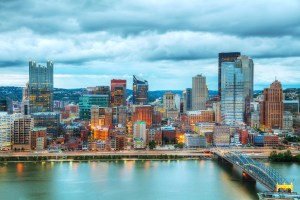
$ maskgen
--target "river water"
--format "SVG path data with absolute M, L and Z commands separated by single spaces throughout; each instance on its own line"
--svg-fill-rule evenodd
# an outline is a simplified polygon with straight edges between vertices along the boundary
M 259 184 L 242 181 L 241 172 L 233 167 L 226 165 L 214 160 L 191 160 L 187 161 L 182 160 L 178 161 L 129 161 L 89 162 L 63 162 L 35 163 L 31 162 L 23 163 L 14 163 L 0 164 L 0 199 L 7 200 L 50 200 L 54 199 L 73 200 L 87 200 L 91 199 L 96 200 L 110 200 L 114 199 L 131 200 L 139 199 L 144 200 L 163 200 L 168 199 L 175 200 L 179 199 L 228 200 L 257 200 L 257 192 L 266 190 Z M 295 190 L 300 192 L 300 164 L 281 163 L 271 164 L 267 163 L 277 170 L 289 180 L 294 180 Z

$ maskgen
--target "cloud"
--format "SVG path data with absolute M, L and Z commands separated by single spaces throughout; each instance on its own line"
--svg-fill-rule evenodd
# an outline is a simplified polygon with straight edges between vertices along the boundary
M 272 80 L 271 76 L 273 72 L 285 82 L 287 86 L 297 84 L 296 76 L 299 70 L 300 46 L 300 2 L 296 0 L 287 2 L 276 0 L 272 1 L 262 0 L 239 2 L 233 0 L 221 1 L 201 1 L 197 0 L 179 1 L 166 0 L 162 1 L 123 0 L 79 1 L 45 1 L 29 0 L 21 1 L 0 1 L 0 38 L 0 72 L 8 74 L 27 74 L 28 60 L 32 59 L 43 64 L 49 59 L 55 63 L 55 73 L 67 76 L 70 80 L 66 86 L 61 75 L 54 80 L 58 81 L 56 87 L 70 88 L 96 84 L 106 84 L 108 78 L 143 74 L 153 85 L 149 88 L 158 89 L 181 88 L 190 87 L 190 80 L 192 76 L 201 73 L 207 76 L 208 85 L 212 89 L 216 89 L 217 71 L 217 56 L 219 52 L 239 51 L 254 58 L 255 70 L 259 72 L 256 77 L 257 87 L 262 87 Z M 9 81 L 7 76 L 2 82 L 18 83 Z M 159 80 L 163 80 L 165 84 L 159 84 Z

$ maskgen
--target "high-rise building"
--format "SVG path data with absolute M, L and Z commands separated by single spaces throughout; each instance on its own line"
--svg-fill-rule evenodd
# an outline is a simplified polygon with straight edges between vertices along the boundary
M 185 96 L 186 100 L 186 109 L 185 107 L 186 111 L 188 111 L 192 110 L 192 88 L 186 88 L 186 95 L 185 93 L 186 97 Z
M 146 122 L 147 127 L 151 126 L 153 122 L 153 119 L 154 107 L 150 105 L 143 105 L 139 106 L 133 106 L 133 114 L 132 112 L 133 118 L 133 122 L 135 122 L 139 120 L 142 121 Z
M 166 92 L 163 96 L 163 108 L 166 110 L 170 109 L 174 109 L 176 108 L 175 99 L 175 94 L 174 94 L 171 92 Z
M 180 102 L 181 96 L 179 94 L 175 94 L 175 106 L 178 111 L 180 111 Z
M 126 106 L 126 80 L 118 80 L 115 79 L 111 80 L 111 106 Z
M 299 100 L 285 100 L 283 101 L 284 107 L 284 111 L 288 111 L 292 113 L 294 115 L 298 114 L 299 112 Z
M 221 96 L 221 82 L 222 72 L 221 67 L 222 69 L 221 63 L 224 62 L 233 62 L 235 61 L 237 57 L 241 55 L 240 52 L 227 52 L 225 53 L 219 53 L 218 62 L 218 94 L 220 98 Z
M 37 113 L 31 114 L 34 119 L 34 128 L 43 127 L 47 128 L 47 136 L 52 137 L 57 137 L 59 133 L 60 119 L 60 113 L 52 112 L 41 112 Z
M 0 112 L 7 112 L 7 114 L 13 114 L 13 104 L 11 99 L 7 98 L 0 98 Z
M 29 61 L 29 104 L 30 113 L 43 112 L 52 112 L 53 110 L 53 65 L 52 61 L 47 61 L 47 66 L 45 67 L 46 66 L 37 65 L 35 61 Z
M 34 119 L 28 116 L 23 116 L 18 118 L 17 118 L 13 121 L 12 136 L 12 141 L 13 149 L 28 150 L 32 149 L 31 148 L 31 132 L 34 126 Z
M 244 95 L 244 87 L 243 74 L 240 68 L 236 68 L 234 62 L 222 62 L 222 76 L 221 83 L 222 81 L 221 90 L 221 112 L 223 123 L 229 125 L 234 125 L 243 123 L 244 121 L 245 100 Z
M 138 149 L 141 148 L 145 148 L 146 146 L 146 128 L 146 122 L 144 122 L 139 120 L 133 123 L 133 132 L 134 144 L 134 148 Z
M 94 95 L 109 95 L 110 97 L 110 87 L 108 86 L 97 86 L 95 87 L 88 87 L 87 90 L 87 94 Z
M 260 127 L 268 131 L 272 131 L 270 130 L 274 128 L 278 128 L 282 129 L 283 127 L 283 116 L 284 112 L 283 99 L 283 94 L 282 87 L 281 83 L 277 80 L 276 80 L 271 84 L 270 88 L 265 88 L 264 91 L 264 99 L 261 103 L 260 108 L 261 115 L 260 113 L 260 122 L 261 126 Z
M 112 108 L 108 107 L 107 109 L 106 107 L 92 106 L 91 109 L 91 122 L 90 120 L 91 126 L 92 128 L 98 126 L 107 126 L 109 127 L 112 123 Z
M 109 107 L 109 95 L 84 95 L 79 98 L 79 110 L 80 119 L 86 120 L 90 120 L 91 118 L 91 107 L 94 106 L 105 107 Z
M 11 137 L 12 123 L 14 119 L 14 115 L 10 115 L 6 113 L 8 112 L 0 112 L 0 149 L 3 150 L 7 150 L 11 149 Z
M 251 102 L 253 99 L 253 83 L 254 69 L 254 65 L 253 61 L 250 57 L 246 56 L 239 56 L 235 61 L 235 66 L 236 68 L 240 68 L 243 74 L 244 84 L 244 95 L 245 99 L 248 98 Z
M 133 75 L 133 104 L 137 105 L 142 104 L 148 104 L 148 81 L 141 78 L 135 75 Z
M 192 78 L 192 109 L 195 110 L 205 110 L 206 108 L 206 102 L 208 99 L 208 89 L 206 83 L 206 77 L 201 75 L 198 75 Z

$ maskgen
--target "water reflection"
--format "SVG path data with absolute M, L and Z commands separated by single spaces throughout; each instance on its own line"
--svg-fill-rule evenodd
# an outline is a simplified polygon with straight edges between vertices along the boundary
M 256 193 L 262 189 L 260 185 L 252 182 L 244 182 L 241 178 L 241 172 L 230 166 L 216 161 L 207 160 L 193 161 L 143 161 L 128 161 L 110 162 L 77 162 L 29 163 L 9 163 L 0 167 L 0 187 L 1 199 L 22 199 L 29 200 L 70 199 L 74 200 L 89 199 L 121 199 L 125 200 L 140 199 L 152 200 L 159 199 L 197 199 L 214 200 L 216 199 L 229 200 L 241 199 L 246 200 L 257 199 Z M 271 166 L 279 171 L 285 176 L 295 178 L 295 190 L 300 191 L 300 176 L 296 176 L 300 170 L 300 165 L 290 164 L 271 164 Z

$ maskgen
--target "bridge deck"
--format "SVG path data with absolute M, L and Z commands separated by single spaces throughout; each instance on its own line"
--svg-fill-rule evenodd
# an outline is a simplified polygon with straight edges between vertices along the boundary
M 288 185 L 288 181 L 275 170 L 272 168 L 263 164 L 258 163 L 256 162 L 247 155 L 243 153 L 227 150 L 220 149 L 216 147 L 213 151 L 216 155 L 224 159 L 230 163 L 235 165 L 242 169 L 243 171 L 244 172 L 267 188 L 269 190 L 275 192 L 292 192 L 293 188 L 293 187 L 292 183 Z

